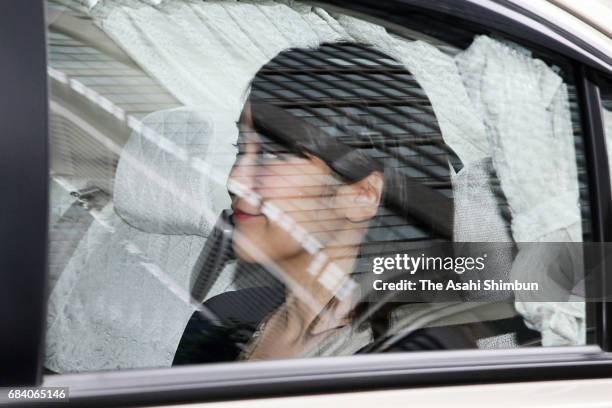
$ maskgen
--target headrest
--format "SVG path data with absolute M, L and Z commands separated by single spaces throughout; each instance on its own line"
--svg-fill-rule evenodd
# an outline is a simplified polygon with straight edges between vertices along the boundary
M 411 72 L 429 97 L 445 141 L 457 154 L 463 163 L 486 157 L 484 124 L 472 108 L 453 59 L 429 44 L 419 41 L 408 41 L 389 35 L 384 28 L 346 16 L 332 17 L 320 9 L 283 2 L 244 3 L 240 2 L 203 2 L 198 5 L 198 15 L 216 17 L 194 21 L 186 19 L 195 11 L 178 3 L 167 2 L 168 7 L 150 7 L 140 3 L 136 6 L 120 6 L 112 2 L 105 2 L 93 16 L 101 27 L 122 45 L 130 56 L 183 103 L 187 105 L 205 103 L 211 110 L 231 111 L 229 123 L 233 125 L 241 111 L 251 80 L 260 67 L 283 50 L 294 47 L 312 48 L 322 43 L 333 43 L 351 41 L 368 44 L 398 60 Z M 148 219 L 151 214 L 144 212 L 145 198 L 131 198 L 128 194 L 117 210 L 127 221 L 140 228 L 159 230 L 161 226 Z M 165 214 L 161 228 L 165 232 L 184 231 L 184 222 L 168 226 Z M 120 180 L 126 176 L 120 171 L 117 175 L 119 187 L 136 181 Z M 125 203 L 139 199 L 138 207 Z M 154 214 L 167 212 L 169 208 L 159 208 Z M 133 194 L 135 186 L 123 192 Z M 175 171 L 176 176 L 181 182 L 180 172 Z M 229 43 L 219 39 L 233 39 Z M 166 204 L 156 202 L 155 207 Z M 147 199 L 158 197 L 157 193 Z M 154 120 L 154 115 L 146 120 Z
M 405 40 L 388 33 L 384 27 L 344 15 L 330 15 L 323 9 L 292 1 L 239 2 L 235 1 L 183 2 L 162 1 L 159 7 L 156 0 L 119 2 L 106 0 L 98 5 L 92 15 L 97 24 L 116 41 L 127 54 L 180 101 L 186 105 L 205 104 L 235 111 L 236 118 L 241 111 L 250 81 L 260 68 L 281 51 L 291 48 L 314 48 L 323 43 L 354 42 L 369 44 L 403 63 L 414 76 L 429 97 L 445 141 L 457 154 L 464 164 L 488 156 L 484 124 L 473 108 L 453 59 L 426 42 Z
M 225 183 L 235 156 L 231 143 L 235 140 L 237 131 L 231 120 L 220 117 L 223 113 L 213 113 L 200 108 L 182 107 L 155 112 L 147 116 L 137 125 L 121 153 L 115 177 L 114 206 L 118 215 L 130 225 L 145 232 L 175 235 L 197 235 L 207 237 L 220 212 L 229 206 L 230 202 Z

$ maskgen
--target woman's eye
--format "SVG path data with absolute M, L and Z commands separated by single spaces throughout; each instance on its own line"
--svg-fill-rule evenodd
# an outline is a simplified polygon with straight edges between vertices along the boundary
M 276 154 L 271 152 L 265 151 L 261 153 L 261 156 L 263 160 L 275 160 L 280 158 L 279 155 Z
M 259 147 L 259 153 L 261 160 L 266 161 L 279 160 L 283 160 L 286 155 L 285 149 L 278 145 L 274 143 L 268 142 L 264 142 Z

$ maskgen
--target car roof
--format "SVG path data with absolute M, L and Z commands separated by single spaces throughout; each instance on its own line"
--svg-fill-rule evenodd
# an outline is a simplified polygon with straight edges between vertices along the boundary
M 605 65 L 609 65 L 612 58 L 612 16 L 612 0 L 591 0 L 587 1 L 565 0 L 509 0 L 509 2 L 554 25 L 560 29 L 572 35 L 608 57 Z
M 577 2 L 574 0 L 548 0 L 549 2 L 554 4 L 560 8 L 580 19 L 594 28 L 601 32 L 608 37 L 612 38 L 612 0 L 590 0 L 586 2 Z

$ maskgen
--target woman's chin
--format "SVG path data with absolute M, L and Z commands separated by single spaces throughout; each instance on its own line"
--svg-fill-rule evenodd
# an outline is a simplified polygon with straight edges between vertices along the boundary
M 256 247 L 252 244 L 245 248 L 245 245 L 242 245 L 234 240 L 233 249 L 234 253 L 237 258 L 242 262 L 250 264 L 259 263 L 259 264 L 264 263 L 264 261 L 267 257 L 262 253 L 260 249 Z

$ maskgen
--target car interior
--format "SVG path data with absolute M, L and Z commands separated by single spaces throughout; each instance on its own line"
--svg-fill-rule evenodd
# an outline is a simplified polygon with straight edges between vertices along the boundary
M 277 105 L 332 132 L 366 129 L 370 141 L 383 134 L 400 141 L 383 158 L 420 185 L 454 201 L 454 216 L 449 237 L 422 226 L 429 222 L 410 214 L 384 213 L 374 234 L 383 238 L 367 250 L 378 256 L 426 247 L 438 242 L 490 243 L 497 280 L 510 280 L 518 266 L 541 254 L 522 249 L 521 243 L 543 241 L 590 242 L 590 210 L 579 112 L 570 64 L 539 49 L 531 50 L 494 34 L 418 25 L 411 29 L 384 27 L 363 19 L 295 2 L 224 2 L 168 4 L 145 0 L 85 2 L 49 0 L 47 4 L 51 143 L 49 285 L 45 367 L 48 373 L 57 373 L 171 366 L 186 326 L 196 311 L 208 319 L 249 320 L 240 314 L 261 297 L 274 304 L 284 287 L 278 275 L 262 268 L 244 268 L 232 260 L 224 227 L 231 201 L 226 182 L 235 157 L 236 123 L 244 98 L 244 90 L 259 67 L 285 48 L 324 46 L 267 73 L 256 89 L 258 99 Z M 479 349 L 585 344 L 584 302 L 534 304 L 517 300 L 511 291 L 494 294 L 472 290 L 462 302 L 406 303 L 378 338 L 358 353 L 464 347 L 451 341 L 449 327 L 468 331 Z M 360 98 L 378 114 L 343 124 L 342 112 L 350 112 L 351 106 L 333 106 L 334 95 L 349 92 Z M 536 324 L 545 313 L 580 327 L 564 338 L 554 326 Z M 245 305 L 210 301 L 223 293 L 242 291 L 255 299 Z M 523 125 L 551 129 L 537 140 L 526 131 L 524 137 L 504 138 L 508 132 L 522 133 Z M 309 89 L 317 89 L 328 101 L 318 106 L 302 102 Z M 436 346 L 418 337 L 424 328 L 436 329 Z M 337 81 L 332 70 L 349 70 L 354 81 Z M 371 303 L 372 315 L 385 310 L 385 299 Z M 517 90 L 516 83 L 534 83 L 532 93 Z M 283 74 L 292 70 L 300 73 L 295 83 L 285 80 Z M 545 213 L 566 217 L 555 225 Z M 365 143 L 340 135 L 343 143 Z M 264 286 L 273 292 L 247 292 Z M 526 95 L 537 95 L 537 101 L 528 100 Z

